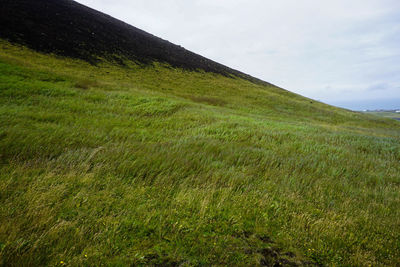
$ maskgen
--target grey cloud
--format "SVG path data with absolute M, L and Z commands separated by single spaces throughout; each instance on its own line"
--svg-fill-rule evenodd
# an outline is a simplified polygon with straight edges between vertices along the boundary
M 370 86 L 365 90 L 368 91 L 383 91 L 388 89 L 389 87 L 389 85 L 385 83 L 381 83 L 379 84 L 375 84 L 371 86 Z

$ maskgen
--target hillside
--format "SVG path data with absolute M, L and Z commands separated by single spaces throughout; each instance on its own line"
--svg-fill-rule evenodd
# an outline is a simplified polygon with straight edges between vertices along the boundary
M 400 112 L 396 111 L 398 110 L 393 110 L 389 111 L 390 110 L 386 111 L 367 111 L 363 113 L 379 116 L 386 118 L 391 118 L 393 119 L 400 120 Z
M 395 266 L 400 260 L 400 122 L 336 108 L 289 92 L 208 60 L 72 1 L 6 1 L 0 7 L 0 221 L 0 266 L 99 266 L 198 266 L 202 265 L 251 266 L 306 266 L 329 265 L 362 266 Z M 85 39 L 86 33 L 69 38 L 68 34 L 86 27 L 92 33 L 100 25 L 121 33 L 112 40 L 100 35 L 97 40 Z M 78 24 L 72 29 L 53 33 L 57 29 L 66 29 L 68 16 Z M 83 44 L 71 43 L 64 50 L 59 46 L 67 40 Z M 45 19 L 51 17 L 52 23 L 44 29 Z M 33 31 L 27 38 L 26 25 Z M 102 33 L 101 27 L 95 35 Z
M 82 59 L 94 64 L 103 59 L 116 62 L 123 65 L 125 60 L 131 60 L 141 64 L 148 64 L 152 62 L 163 62 L 175 67 L 191 70 L 202 70 L 227 76 L 231 75 L 241 77 L 255 82 L 266 83 L 255 78 L 212 61 L 189 51 L 180 46 L 168 42 L 116 19 L 71 0 L 3 0 L 0 9 L 0 37 L 9 41 L 23 44 L 35 50 L 48 53 L 54 53 L 65 56 Z

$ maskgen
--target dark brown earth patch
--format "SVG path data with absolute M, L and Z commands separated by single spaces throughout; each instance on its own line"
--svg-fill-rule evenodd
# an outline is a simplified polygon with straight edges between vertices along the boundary
M 271 238 L 265 235 L 256 237 L 265 244 L 265 247 L 257 250 L 251 251 L 247 251 L 247 254 L 260 254 L 261 258 L 259 264 L 262 266 L 274 267 L 283 266 L 293 267 L 312 266 L 320 266 L 320 265 L 311 261 L 306 261 L 297 257 L 295 253 L 286 251 L 276 246 L 276 245 Z
M 173 259 L 171 259 L 166 256 L 162 257 L 156 254 L 150 254 L 146 256 L 145 255 L 144 262 L 145 266 L 160 267 L 176 267 L 181 265 L 182 263 L 177 261 Z

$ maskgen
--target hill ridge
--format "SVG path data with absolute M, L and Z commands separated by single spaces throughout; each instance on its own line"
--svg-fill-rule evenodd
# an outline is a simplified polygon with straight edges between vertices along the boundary
M 0 8 L 0 37 L 9 41 L 25 45 L 40 52 L 53 53 L 63 56 L 82 59 L 94 64 L 103 58 L 123 64 L 123 60 L 128 59 L 143 64 L 154 62 L 163 62 L 175 67 L 191 70 L 202 70 L 219 74 L 243 78 L 252 82 L 270 85 L 269 83 L 228 67 L 199 55 L 124 22 L 72 0 L 4 0 Z

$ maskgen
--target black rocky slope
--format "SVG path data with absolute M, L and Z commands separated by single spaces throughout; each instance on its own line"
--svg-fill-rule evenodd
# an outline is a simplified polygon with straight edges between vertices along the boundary
M 107 15 L 70 0 L 0 0 L 0 38 L 25 45 L 40 52 L 53 53 L 64 56 L 82 59 L 95 64 L 100 58 L 119 62 L 123 59 L 129 59 L 141 63 L 147 64 L 155 61 L 168 63 L 173 66 L 191 70 L 199 69 L 224 75 L 232 75 L 244 78 L 254 82 L 263 82 L 255 78 L 224 66 L 150 34 Z

